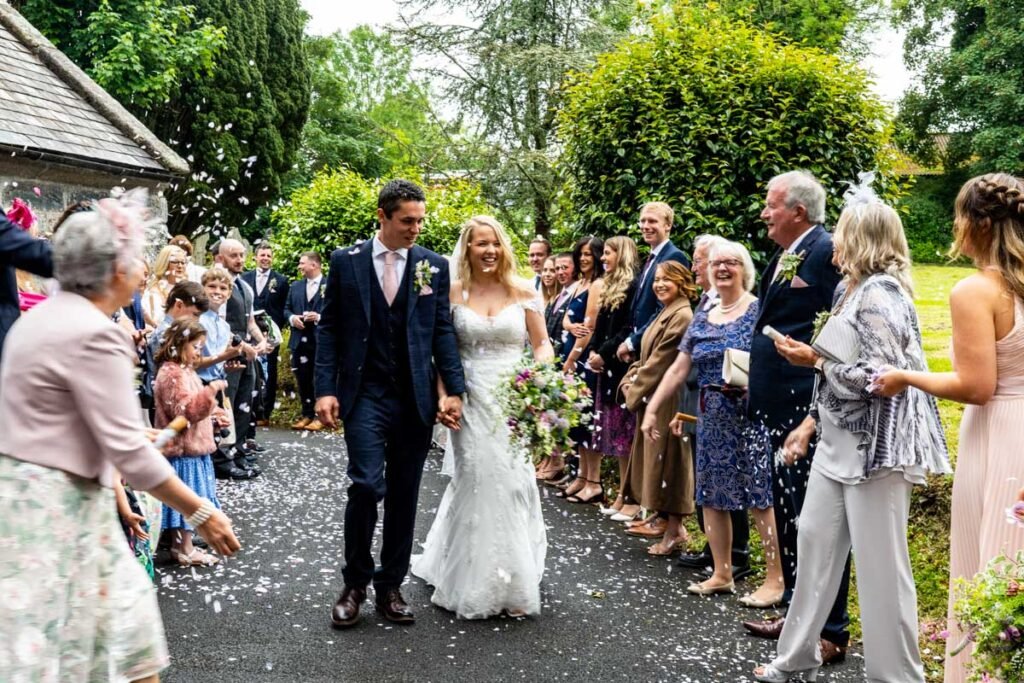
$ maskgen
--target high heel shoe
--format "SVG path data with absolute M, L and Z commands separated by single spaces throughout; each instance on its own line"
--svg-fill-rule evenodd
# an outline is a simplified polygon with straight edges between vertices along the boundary
M 815 667 L 801 671 L 782 671 L 769 664 L 759 666 L 761 670 L 760 675 L 755 669 L 754 676 L 755 680 L 764 683 L 788 683 L 795 676 L 802 674 L 805 681 L 812 682 L 817 680 L 818 667 Z
M 569 502 L 580 504 L 587 504 L 598 503 L 603 499 L 604 493 L 599 481 L 585 480 L 589 483 L 594 484 L 598 484 L 598 489 L 596 493 L 584 499 L 579 497 L 579 492 L 571 495 L 566 498 Z M 581 492 L 584 489 L 580 489 Z

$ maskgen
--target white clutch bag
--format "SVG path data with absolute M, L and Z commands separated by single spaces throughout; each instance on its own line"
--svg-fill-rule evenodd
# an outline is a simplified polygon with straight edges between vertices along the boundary
M 749 375 L 750 357 L 748 352 L 733 348 L 728 348 L 725 350 L 722 374 L 722 379 L 724 384 L 736 387 L 747 387 L 749 383 Z
M 811 345 L 821 355 L 833 361 L 845 364 L 853 364 L 860 356 L 859 339 L 853 324 L 846 319 L 832 316 L 827 321 Z

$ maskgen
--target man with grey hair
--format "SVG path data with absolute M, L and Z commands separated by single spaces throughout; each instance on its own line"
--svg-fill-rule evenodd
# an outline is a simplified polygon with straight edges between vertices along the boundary
M 248 479 L 258 475 L 260 471 L 256 466 L 256 454 L 245 451 L 244 444 L 252 416 L 252 406 L 255 393 L 256 370 L 255 365 L 257 356 L 268 352 L 269 346 L 259 329 L 254 316 L 254 292 L 240 276 L 244 269 L 245 249 L 241 242 L 234 239 L 224 239 L 219 244 L 215 261 L 231 274 L 233 282 L 232 294 L 222 310 L 233 335 L 233 343 L 237 340 L 242 354 L 238 360 L 243 367 L 237 370 L 228 372 L 228 388 L 226 394 L 231 403 L 237 440 L 234 444 L 221 443 L 218 452 L 213 456 L 216 474 L 219 478 Z
M 766 325 L 798 341 L 809 343 L 813 333 L 814 321 L 820 312 L 831 310 L 835 290 L 842 276 L 832 262 L 833 250 L 832 237 L 822 226 L 825 216 L 825 190 L 811 174 L 805 171 L 791 171 L 774 177 L 768 182 L 766 204 L 761 216 L 767 226 L 767 236 L 780 247 L 762 274 L 759 292 L 760 310 L 750 351 L 749 410 L 752 422 L 762 427 L 765 438 L 770 439 L 773 452 L 778 452 L 790 431 L 799 425 L 808 412 L 812 399 L 816 370 L 791 365 L 777 352 L 773 340 L 760 333 Z M 787 605 L 794 587 L 797 568 L 797 522 L 803 505 L 814 447 L 797 459 L 773 464 L 773 496 L 784 583 L 782 604 Z M 843 659 L 849 641 L 847 605 L 850 564 L 848 559 L 837 597 L 821 635 L 820 646 L 823 662 L 827 664 Z M 756 636 L 778 639 L 784 619 L 770 621 L 744 622 L 744 626 Z

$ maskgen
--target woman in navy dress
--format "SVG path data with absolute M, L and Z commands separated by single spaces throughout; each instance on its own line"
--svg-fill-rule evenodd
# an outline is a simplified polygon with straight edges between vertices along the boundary
M 757 523 L 766 559 L 766 579 L 758 591 L 740 600 L 748 605 L 763 606 L 779 603 L 783 587 L 773 508 L 771 472 L 771 447 L 767 435 L 755 429 L 748 420 L 745 387 L 723 385 L 722 372 L 726 348 L 749 351 L 758 313 L 758 301 L 750 292 L 754 283 L 754 266 L 747 250 L 741 244 L 729 242 L 713 248 L 709 256 L 709 279 L 720 295 L 718 303 L 710 309 L 698 311 L 680 344 L 680 352 L 648 405 L 642 429 L 649 438 L 656 439 L 658 427 L 653 417 L 663 400 L 675 401 L 691 366 L 697 368 L 700 391 L 700 412 L 697 430 L 696 502 L 704 508 L 705 526 L 714 562 L 712 576 L 704 582 L 691 584 L 687 590 L 700 595 L 734 592 L 731 557 L 732 530 L 729 511 L 750 509 Z

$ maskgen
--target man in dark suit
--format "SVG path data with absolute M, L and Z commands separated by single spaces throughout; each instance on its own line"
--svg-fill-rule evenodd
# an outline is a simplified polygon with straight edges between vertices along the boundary
M 750 352 L 749 407 L 751 420 L 767 429 L 774 452 L 780 448 L 789 432 L 799 426 L 809 409 L 814 386 L 814 370 L 789 364 L 776 350 L 773 341 L 761 333 L 766 324 L 798 341 L 809 343 L 813 332 L 813 323 L 819 312 L 831 310 L 834 292 L 842 276 L 832 263 L 833 253 L 832 237 L 822 226 L 825 216 L 825 191 L 812 175 L 803 171 L 792 171 L 775 177 L 768 184 L 766 205 L 760 217 L 767 223 L 768 237 L 780 247 L 761 276 L 759 293 L 760 311 Z M 784 604 L 788 604 L 794 587 L 797 568 L 797 521 L 803 505 L 813 454 L 812 447 L 805 458 L 790 466 L 776 465 L 773 471 L 775 516 L 785 584 Z M 842 659 L 849 641 L 847 605 L 850 567 L 848 558 L 839 593 L 822 633 L 821 650 L 825 663 Z M 745 622 L 744 626 L 755 635 L 778 639 L 784 619 L 765 622 Z
M 572 298 L 573 286 L 575 279 L 575 266 L 572 254 L 568 252 L 563 252 L 555 256 L 555 265 L 556 279 L 562 289 L 551 303 L 546 314 L 546 320 L 548 335 L 553 347 L 555 357 L 560 357 L 563 341 L 568 334 L 563 327 L 563 320 L 569 304 Z
M 255 252 L 257 268 L 243 273 L 242 278 L 255 293 L 254 306 L 256 311 L 265 311 L 282 331 L 286 328 L 287 321 L 284 310 L 289 290 L 288 278 L 272 268 L 273 251 L 269 243 L 263 242 L 258 245 Z M 257 426 L 268 426 L 273 411 L 277 393 L 279 349 L 274 348 L 267 355 L 267 374 L 262 400 L 255 416 Z
M 661 308 L 652 288 L 655 272 L 658 264 L 669 260 L 677 261 L 689 270 L 690 263 L 686 255 L 671 242 L 669 237 L 674 221 L 674 211 L 668 204 L 661 202 L 649 202 L 642 207 L 640 215 L 639 224 L 645 243 L 650 247 L 650 251 L 639 276 L 632 314 L 632 331 L 629 337 L 618 347 L 616 355 L 622 362 L 631 362 L 639 356 L 641 340 L 644 332 L 657 315 Z
M 15 269 L 21 269 L 43 277 L 52 277 L 53 273 L 52 254 L 49 242 L 34 238 L 26 231 L 11 221 L 0 211 L 0 325 L 0 354 L 7 333 L 20 315 L 19 300 Z
M 315 405 L 314 373 L 317 343 L 317 330 L 323 306 L 322 265 L 320 256 L 314 252 L 305 252 L 300 258 L 298 268 L 304 277 L 292 283 L 283 312 L 291 328 L 289 344 L 292 371 L 296 379 L 302 412 L 299 420 L 292 425 L 292 429 L 304 429 L 308 431 L 321 431 L 324 425 L 316 418 Z
M 345 547 L 344 588 L 331 613 L 332 626 L 340 629 L 356 625 L 369 582 L 373 581 L 377 607 L 390 622 L 409 625 L 415 620 L 399 589 L 409 569 L 420 480 L 436 417 L 453 429 L 459 428 L 465 380 L 450 312 L 448 260 L 415 244 L 425 217 L 425 194 L 416 184 L 395 179 L 383 187 L 378 198 L 379 231 L 371 241 L 333 252 L 318 335 L 316 363 L 317 416 L 329 428 L 344 420 L 350 484 L 345 515 Z M 385 505 L 380 567 L 375 569 L 371 548 L 379 504 Z
M 543 237 L 538 235 L 531 242 L 528 247 L 528 262 L 535 275 L 533 280 L 534 288 L 539 291 L 541 288 L 541 275 L 544 263 L 551 253 L 551 245 L 549 241 Z

